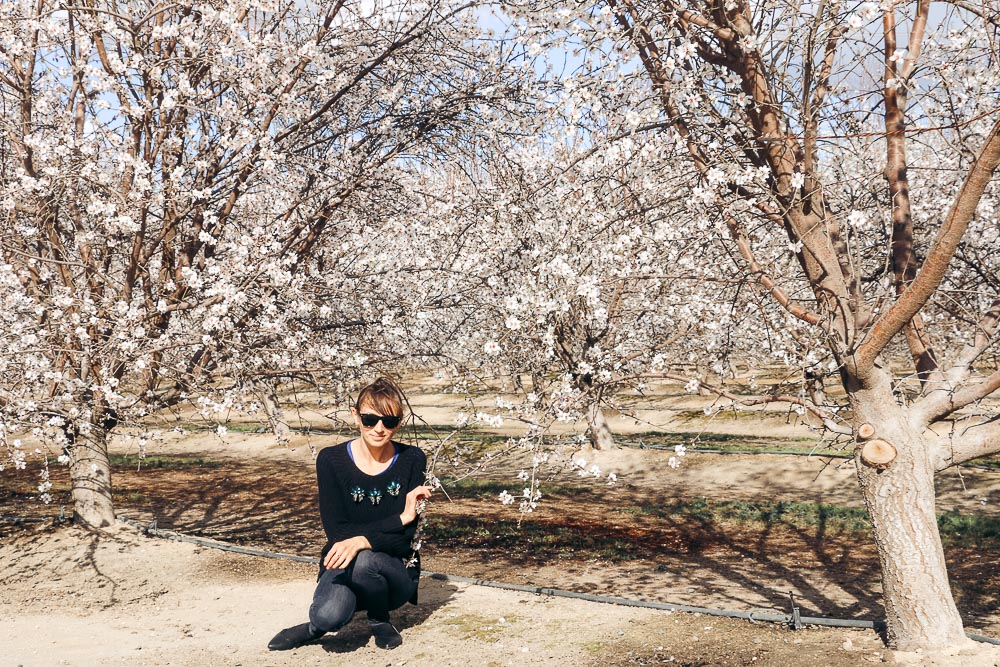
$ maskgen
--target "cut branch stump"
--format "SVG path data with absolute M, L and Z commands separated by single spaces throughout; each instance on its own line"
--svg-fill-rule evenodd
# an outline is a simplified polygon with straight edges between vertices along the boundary
M 857 436 L 858 440 L 868 440 L 872 438 L 875 434 L 875 430 L 874 426 L 869 423 L 863 423 L 858 427 Z
M 874 439 L 866 442 L 861 451 L 861 458 L 863 463 L 878 470 L 883 470 L 889 467 L 896 457 L 897 452 L 894 446 L 885 440 Z

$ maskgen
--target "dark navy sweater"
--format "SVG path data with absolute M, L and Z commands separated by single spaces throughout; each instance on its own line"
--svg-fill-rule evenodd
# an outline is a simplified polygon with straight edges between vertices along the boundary
M 321 553 L 321 573 L 323 569 L 322 561 L 335 542 L 362 535 L 370 542 L 373 551 L 383 552 L 408 560 L 414 555 L 411 545 L 419 519 L 404 526 L 399 518 L 405 507 L 405 497 L 410 490 L 425 483 L 426 455 L 417 447 L 393 442 L 397 453 L 396 459 L 385 471 L 373 476 L 362 472 L 352 460 L 347 442 L 321 449 L 316 461 L 320 514 L 327 541 Z

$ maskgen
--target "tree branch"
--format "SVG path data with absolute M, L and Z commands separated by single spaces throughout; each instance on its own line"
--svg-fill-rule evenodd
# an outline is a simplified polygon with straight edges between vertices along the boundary
M 953 390 L 967 381 L 976 360 L 992 342 L 1000 324 L 1000 298 L 996 298 L 977 325 L 972 341 L 961 350 L 953 366 L 948 368 L 943 382 L 934 385 L 934 389 L 913 403 L 912 409 L 925 425 L 933 423 L 961 408 L 984 397 L 993 391 L 980 395 L 976 388 L 985 389 L 989 380 L 974 387 L 967 387 Z
M 948 438 L 950 445 L 946 449 L 946 456 L 942 456 L 938 461 L 936 467 L 938 471 L 984 456 L 1000 452 L 1000 421 L 995 419 L 966 427 L 942 437 Z
M 873 325 L 864 343 L 856 350 L 853 362 L 856 374 L 860 377 L 867 375 L 873 367 L 875 359 L 893 337 L 901 331 L 923 307 L 937 289 L 957 248 L 1000 161 L 1000 118 L 989 133 L 977 159 L 971 168 L 918 274 L 888 310 Z
M 749 273 L 756 278 L 759 282 L 784 309 L 797 318 L 810 324 L 817 325 L 822 323 L 823 319 L 817 314 L 796 304 L 778 284 L 771 275 L 764 271 L 760 265 L 750 245 L 749 239 L 732 216 L 726 216 L 726 224 L 737 245 L 738 250 L 748 265 Z
M 698 387 L 743 405 L 766 405 L 770 403 L 786 403 L 800 406 L 821 420 L 825 428 L 831 432 L 843 435 L 852 435 L 853 431 L 849 425 L 840 422 L 844 421 L 834 413 L 824 409 L 800 397 L 781 393 L 746 396 L 735 394 L 721 387 L 694 378 L 666 373 L 658 376 L 664 378 L 686 383 L 693 381 L 698 382 Z

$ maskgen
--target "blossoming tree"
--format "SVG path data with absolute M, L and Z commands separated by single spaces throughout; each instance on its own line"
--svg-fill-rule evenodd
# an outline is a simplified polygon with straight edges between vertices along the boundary
M 721 266 L 721 275 L 753 281 L 759 295 L 786 311 L 777 328 L 791 330 L 811 348 L 808 364 L 839 379 L 844 401 L 812 406 L 830 428 L 856 438 L 858 479 L 871 519 L 880 558 L 889 643 L 900 648 L 952 646 L 964 642 L 962 623 L 949 587 L 935 513 L 934 476 L 941 470 L 1000 450 L 1000 425 L 988 399 L 1000 386 L 1000 373 L 986 355 L 995 348 L 1000 306 L 995 255 L 997 186 L 993 176 L 1000 158 L 996 10 L 981 3 L 945 2 L 933 13 L 930 2 L 825 2 L 802 4 L 752 0 L 609 0 L 605 3 L 558 4 L 549 23 L 570 36 L 595 64 L 616 67 L 623 79 L 647 92 L 645 103 L 630 110 L 648 122 L 657 121 L 702 176 L 690 209 L 695 225 L 740 260 L 737 274 Z M 511 8 L 511 14 L 543 36 L 535 5 L 530 13 Z M 899 373 L 905 361 L 912 372 Z
M 383 313 L 369 296 L 374 272 L 354 260 L 379 245 L 380 217 L 407 176 L 406 164 L 453 140 L 454 131 L 477 122 L 468 110 L 503 102 L 511 93 L 502 60 L 493 62 L 467 37 L 475 22 L 458 2 L 389 0 L 372 3 L 273 1 L 167 3 L 143 0 L 87 1 L 70 6 L 45 1 L 4 3 L 0 9 L 0 301 L 0 468 L 58 455 L 70 468 L 75 516 L 86 525 L 103 526 L 114 520 L 107 438 L 116 427 L 143 425 L 150 412 L 190 401 L 208 419 L 233 409 L 257 410 L 277 380 L 359 365 L 367 355 L 387 354 L 379 344 Z M 47 496 L 47 467 L 39 488 Z
M 539 427 L 552 422 L 586 420 L 591 444 L 596 449 L 613 449 L 614 441 L 602 407 L 615 407 L 616 391 L 642 386 L 651 374 L 664 371 L 666 358 L 687 358 L 693 346 L 712 341 L 711 330 L 728 319 L 729 303 L 692 297 L 708 281 L 703 260 L 712 249 L 686 232 L 677 218 L 686 217 L 682 184 L 689 174 L 677 173 L 677 161 L 655 137 L 641 142 L 622 132 L 606 139 L 592 135 L 586 145 L 553 151 L 543 146 L 522 141 L 519 150 L 507 152 L 487 187 L 479 189 L 481 201 L 462 208 L 470 219 L 468 252 L 477 257 L 465 273 L 468 338 L 460 359 L 479 375 L 510 377 L 524 400 L 506 408 L 508 414 Z

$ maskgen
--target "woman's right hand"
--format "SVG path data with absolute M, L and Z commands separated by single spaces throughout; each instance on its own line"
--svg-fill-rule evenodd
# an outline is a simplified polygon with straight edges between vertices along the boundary
M 405 506 L 401 518 L 403 525 L 406 525 L 416 520 L 418 512 L 417 508 L 420 501 L 425 500 L 431 496 L 433 489 L 429 486 L 418 486 L 407 493 L 405 500 Z

